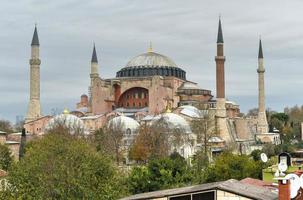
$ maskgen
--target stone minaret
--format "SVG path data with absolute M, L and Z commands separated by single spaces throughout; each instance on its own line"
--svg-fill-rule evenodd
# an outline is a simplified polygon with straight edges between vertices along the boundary
M 90 75 L 91 81 L 91 85 L 92 87 L 93 79 L 99 77 L 98 68 L 98 62 L 97 55 L 95 47 L 95 44 L 94 44 L 92 56 L 91 63 L 91 71 Z
M 25 120 L 26 122 L 34 120 L 40 117 L 41 117 L 40 96 L 40 66 L 41 62 L 39 58 L 39 40 L 37 31 L 37 27 L 35 27 L 31 45 L 31 58 L 29 64 L 30 62 L 30 99 L 28 107 L 27 115 Z
M 264 73 L 265 71 L 263 61 L 263 55 L 261 39 L 260 38 L 259 45 L 258 64 L 258 70 L 257 68 L 258 76 L 258 112 L 257 131 L 259 133 L 268 133 L 268 126 L 265 109 L 265 101 L 264 82 Z
M 95 47 L 95 44 L 94 44 L 92 56 L 91 61 L 91 67 L 90 78 L 91 82 L 89 88 L 89 103 L 88 112 L 92 112 L 92 90 L 94 79 L 95 79 L 99 77 L 98 68 L 98 62 L 97 55 Z
M 225 96 L 225 74 L 224 65 L 225 61 L 224 50 L 224 43 L 222 30 L 221 19 L 219 19 L 219 23 L 217 41 L 217 54 L 215 58 L 216 64 L 216 95 L 217 99 L 216 106 L 216 123 L 217 131 L 221 137 L 223 139 L 228 142 L 229 140 L 230 142 L 230 137 L 227 126 L 226 115 L 226 109 L 225 105 L 226 101 Z

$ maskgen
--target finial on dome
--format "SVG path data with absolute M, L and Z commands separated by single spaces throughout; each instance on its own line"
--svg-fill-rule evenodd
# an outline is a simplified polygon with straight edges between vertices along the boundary
M 153 52 L 152 44 L 151 40 L 150 42 L 148 50 L 148 54 L 149 53 Z
M 69 111 L 66 107 L 63 111 L 63 114 L 69 114 Z

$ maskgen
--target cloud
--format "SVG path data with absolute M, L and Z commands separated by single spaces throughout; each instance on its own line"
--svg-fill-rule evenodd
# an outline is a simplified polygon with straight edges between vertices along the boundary
M 266 88 L 267 106 L 280 111 L 286 106 L 301 103 L 302 99 L 298 93 L 303 87 L 300 75 L 303 71 L 301 66 L 303 41 L 301 37 L 303 30 L 300 16 L 303 3 L 298 0 L 290 2 L 281 0 L 249 0 L 245 1 L 235 0 L 228 1 L 220 0 L 187 0 L 150 1 L 134 0 L 126 1 L 122 0 L 104 1 L 93 0 L 89 1 L 71 0 L 59 1 L 24 0 L 17 3 L 13 1 L 8 1 L 2 4 L 0 10 L 1 21 L 0 26 L 0 70 L 0 117 L 14 120 L 16 115 L 25 115 L 28 101 L 30 44 L 33 31 L 33 25 L 37 21 L 41 47 L 41 100 L 44 114 L 50 113 L 52 108 L 73 108 L 82 93 L 87 93 L 89 81 L 89 65 L 93 40 L 96 44 L 100 65 L 100 75 L 105 78 L 110 78 L 133 57 L 146 51 L 149 41 L 152 41 L 155 51 L 166 55 L 187 71 L 187 78 L 198 83 L 201 87 L 212 90 L 215 95 L 215 65 L 214 61 L 218 20 L 218 14 L 222 15 L 226 60 L 226 91 L 229 99 L 237 101 L 244 111 L 257 106 L 257 62 L 258 40 L 260 33 L 262 36 L 265 60 L 266 75 Z

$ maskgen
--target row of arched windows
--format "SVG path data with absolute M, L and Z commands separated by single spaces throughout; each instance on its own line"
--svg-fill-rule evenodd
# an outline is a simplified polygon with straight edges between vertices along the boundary
M 140 67 L 138 68 L 125 68 L 117 72 L 117 77 L 131 77 L 150 76 L 154 75 L 167 76 L 173 76 L 182 79 L 186 80 L 186 72 L 183 70 L 179 68 L 171 67 Z

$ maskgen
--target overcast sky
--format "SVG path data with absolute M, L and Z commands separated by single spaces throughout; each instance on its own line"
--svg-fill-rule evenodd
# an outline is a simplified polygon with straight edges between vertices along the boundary
M 25 115 L 29 98 L 29 69 L 30 47 L 35 23 L 38 23 L 38 32 L 40 41 L 41 71 L 41 101 L 43 114 L 50 114 L 52 109 L 62 110 L 66 107 L 72 110 L 80 99 L 80 95 L 87 92 L 89 81 L 89 72 L 93 41 L 96 45 L 100 68 L 100 77 L 109 79 L 133 57 L 147 51 L 149 41 L 153 42 L 154 51 L 168 56 L 187 72 L 187 79 L 198 83 L 200 87 L 211 90 L 215 96 L 215 65 L 214 58 L 216 51 L 216 42 L 219 14 L 221 14 L 225 46 L 226 64 L 226 92 L 227 98 L 240 104 L 241 111 L 245 112 L 249 109 L 257 106 L 257 59 L 259 35 L 262 35 L 264 57 L 265 61 L 266 106 L 281 112 L 285 106 L 301 105 L 303 98 L 301 94 L 303 90 L 303 50 L 303 20 L 302 15 L 303 1 L 299 0 L 286 1 L 272 0 L 221 0 L 164 0 L 91 0 L 87 1 L 79 0 L 22 0 L 16 1 L 2 0 L 0 10 L 0 118 L 15 121 L 16 115 Z

